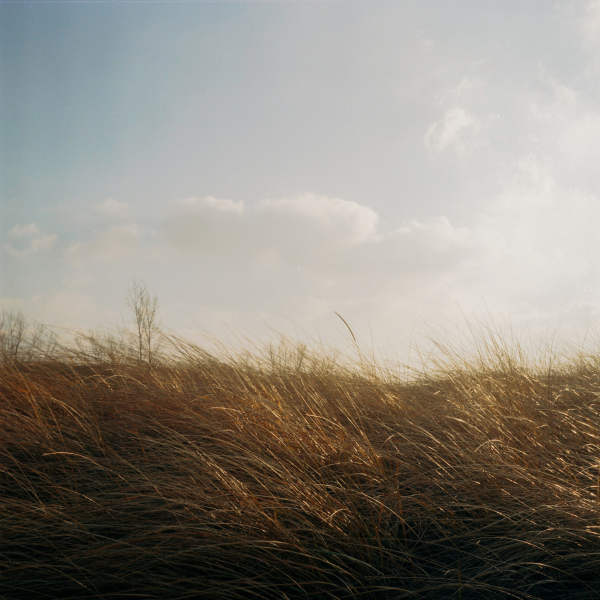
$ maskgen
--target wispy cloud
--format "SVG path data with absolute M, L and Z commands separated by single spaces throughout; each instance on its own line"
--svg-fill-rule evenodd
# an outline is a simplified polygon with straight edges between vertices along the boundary
M 112 219 L 123 220 L 130 218 L 131 212 L 128 203 L 120 202 L 112 198 L 108 198 L 94 206 L 95 212 L 101 215 Z
M 117 263 L 130 260 L 145 255 L 144 237 L 146 232 L 138 225 L 134 223 L 129 223 L 111 226 L 94 234 L 91 240 L 79 241 L 69 246 L 65 251 L 66 260 L 74 265 L 82 266 L 85 261 L 89 261 L 109 263 Z
M 15 257 L 23 257 L 52 249 L 58 239 L 58 234 L 47 234 L 42 231 L 36 223 L 31 223 L 26 225 L 16 225 L 9 231 L 8 237 L 11 241 L 3 245 L 6 252 Z
M 425 146 L 430 149 L 440 151 L 453 145 L 459 152 L 463 152 L 468 141 L 468 136 L 476 132 L 478 128 L 478 123 L 477 119 L 463 108 L 453 108 L 446 111 L 441 120 L 430 125 L 427 130 L 424 139 Z

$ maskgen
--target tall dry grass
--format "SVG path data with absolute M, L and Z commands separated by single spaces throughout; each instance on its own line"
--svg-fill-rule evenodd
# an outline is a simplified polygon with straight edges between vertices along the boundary
M 0 598 L 332 599 L 467 598 L 600 599 L 600 353 L 575 352 L 564 362 L 526 360 L 519 348 L 493 336 L 477 343 L 470 359 L 439 345 L 444 355 L 410 379 L 365 359 L 352 367 L 333 356 L 285 345 L 246 356 L 218 357 L 173 336 L 164 339 L 167 350 L 148 365 L 124 342 L 113 337 L 80 337 L 79 343 L 22 358 L 5 352 L 0 367 Z

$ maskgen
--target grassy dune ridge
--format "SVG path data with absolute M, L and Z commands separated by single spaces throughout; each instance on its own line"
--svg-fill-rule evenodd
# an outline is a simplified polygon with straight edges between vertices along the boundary
M 351 598 L 372 599 L 423 598 L 600 598 L 600 353 L 573 352 L 566 361 L 525 361 L 518 346 L 493 336 L 479 342 L 473 360 L 440 345 L 446 357 L 410 378 L 361 357 L 354 365 L 289 343 L 247 356 L 219 357 L 177 337 L 164 335 L 162 349 L 149 363 L 136 354 L 135 339 L 83 335 L 68 347 L 53 343 L 21 356 L 6 345 L 0 367 L 0 598 L 213 598 L 242 599 Z

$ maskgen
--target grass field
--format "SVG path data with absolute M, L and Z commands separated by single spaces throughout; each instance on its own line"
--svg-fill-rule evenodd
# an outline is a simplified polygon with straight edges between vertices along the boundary
M 83 337 L 69 347 L 39 345 L 28 354 L 5 350 L 0 368 L 0 598 L 330 599 L 469 598 L 600 599 L 600 353 L 574 352 L 563 361 L 553 362 L 548 354 L 531 361 L 517 347 L 492 335 L 479 341 L 471 358 L 445 348 L 444 359 L 410 375 L 360 358 L 351 365 L 328 353 L 314 353 L 289 343 L 236 357 L 218 357 L 173 336 L 163 338 L 163 350 L 148 361 L 126 339 Z

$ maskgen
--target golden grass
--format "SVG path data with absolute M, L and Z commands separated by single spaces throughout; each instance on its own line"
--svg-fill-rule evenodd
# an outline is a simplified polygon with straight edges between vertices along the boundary
M 536 365 L 492 336 L 477 348 L 472 361 L 446 350 L 445 358 L 408 380 L 373 363 L 350 367 L 331 356 L 311 354 L 303 347 L 282 347 L 247 358 L 219 358 L 172 336 L 171 350 L 147 365 L 118 340 L 88 337 L 75 346 L 22 360 L 5 355 L 0 365 L 0 598 L 221 598 L 225 599 L 572 598 L 600 598 L 600 354 L 576 353 L 559 365 L 544 361 Z

